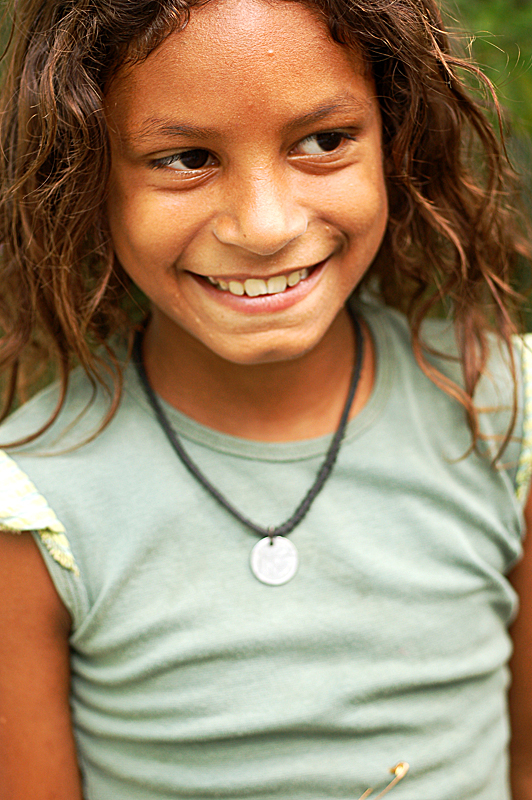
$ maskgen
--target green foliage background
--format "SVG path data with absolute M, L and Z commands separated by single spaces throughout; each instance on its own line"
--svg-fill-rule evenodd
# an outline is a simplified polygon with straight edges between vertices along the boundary
M 459 25 L 469 33 L 472 55 L 481 66 L 497 88 L 500 100 L 509 112 L 512 130 L 515 135 L 526 136 L 532 134 L 532 0 L 446 0 L 447 21 L 452 29 Z
M 446 24 L 452 30 L 461 30 L 467 34 L 461 36 L 462 41 L 469 49 L 472 56 L 492 82 L 496 88 L 499 100 L 505 112 L 506 131 L 508 138 L 508 149 L 512 163 L 523 179 L 525 208 L 532 219 L 532 0 L 442 0 Z M 524 265 L 517 288 L 525 292 L 529 299 L 525 312 L 525 320 L 528 330 L 532 330 L 532 301 L 530 269 Z
M 532 213 L 532 0 L 443 0 L 444 19 L 450 30 L 459 32 L 462 43 L 493 83 L 504 111 L 510 152 L 515 165 L 524 178 L 527 203 Z

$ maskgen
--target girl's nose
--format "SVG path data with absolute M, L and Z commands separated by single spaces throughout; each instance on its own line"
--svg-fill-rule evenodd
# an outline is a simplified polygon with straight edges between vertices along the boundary
M 225 210 L 218 214 L 214 223 L 214 235 L 222 243 L 239 247 L 255 254 L 265 256 L 274 254 L 307 231 L 308 219 L 306 211 L 295 202 L 291 192 L 284 181 L 277 180 L 275 176 L 262 172 L 249 177 L 247 181 L 242 181 L 236 186 L 228 187 L 226 197 Z

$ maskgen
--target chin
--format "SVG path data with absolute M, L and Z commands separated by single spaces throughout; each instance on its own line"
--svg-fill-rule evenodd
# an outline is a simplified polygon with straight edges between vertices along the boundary
M 236 365 L 248 366 L 256 366 L 270 364 L 278 364 L 293 361 L 305 355 L 312 350 L 316 343 L 313 343 L 306 346 L 293 346 L 271 345 L 263 348 L 250 346 L 249 348 L 239 348 L 238 351 L 230 349 L 220 348 L 217 354 L 222 358 Z

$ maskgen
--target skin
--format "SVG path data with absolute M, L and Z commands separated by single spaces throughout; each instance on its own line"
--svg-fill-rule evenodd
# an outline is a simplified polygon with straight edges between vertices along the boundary
M 382 165 L 380 117 L 372 83 L 357 60 L 330 40 L 325 29 L 304 6 L 288 3 L 217 0 L 192 13 L 187 30 L 170 38 L 143 63 L 119 75 L 106 100 L 114 160 L 108 212 L 117 254 L 124 267 L 153 302 L 153 319 L 146 338 L 145 356 L 151 381 L 162 396 L 184 412 L 220 430 L 255 439 L 283 440 L 312 437 L 335 429 L 344 400 L 353 360 L 353 336 L 344 303 L 370 264 L 380 244 L 387 220 L 386 192 Z M 0 781 L 2 800 L 81 800 L 82 792 L 69 712 L 69 618 L 30 535 L 0 535 Z M 522 592 L 522 610 L 513 630 L 515 646 L 512 702 L 514 800 L 532 800 L 532 688 L 530 678 L 532 647 L 532 547 L 529 542 L 513 581 Z M 321 270 L 290 299 L 232 299 L 210 287 L 201 277 L 270 277 L 327 259 Z M 154 168 L 154 161 L 201 148 L 210 154 L 205 166 L 193 174 L 181 174 L 167 165 Z M 366 330 L 366 360 L 353 414 L 362 408 L 371 390 L 373 369 L 371 341 Z M 321 153 L 316 134 L 338 130 L 347 135 L 336 151 Z M 532 524 L 532 504 L 529 500 L 526 521 Z M 196 132 L 175 128 L 194 125 Z
M 41 556 L 29 533 L 18 535 L 0 534 L 0 595 L 2 599 L 2 613 L 0 617 L 0 798 L 7 800 L 81 800 L 82 792 L 72 729 L 69 704 L 70 671 L 68 638 L 71 624 L 69 615 L 58 596 Z
M 284 440 L 319 436 L 336 428 L 353 364 L 353 334 L 345 303 L 371 263 L 381 243 L 387 221 L 387 196 L 382 160 L 380 113 L 374 86 L 359 60 L 331 40 L 325 27 L 303 5 L 252 0 L 222 0 L 198 9 L 183 32 L 170 36 L 145 62 L 119 75 L 106 98 L 113 157 L 108 216 L 117 256 L 126 271 L 152 301 L 153 319 L 144 345 L 148 372 L 154 386 L 167 401 L 199 421 L 229 433 L 256 439 Z M 225 279 L 268 278 L 321 264 L 308 279 L 284 294 L 253 298 L 235 296 L 212 287 L 204 276 Z M 204 168 L 184 170 L 181 159 L 200 149 L 208 156 Z M 338 144 L 328 152 L 319 145 L 319 135 L 334 132 Z M 371 356 L 367 361 L 359 404 L 371 387 Z
M 216 1 L 193 13 L 185 32 L 169 37 L 145 62 L 120 75 L 106 98 L 113 159 L 108 214 L 117 254 L 124 267 L 153 302 L 153 320 L 146 337 L 146 360 L 152 384 L 167 400 L 206 424 L 253 438 L 279 440 L 312 437 L 335 429 L 344 402 L 354 357 L 352 328 L 344 303 L 375 256 L 387 223 L 387 199 L 382 165 L 380 116 L 373 85 L 359 62 L 330 40 L 322 24 L 298 4 Z M 0 536 L 0 782 L 3 800 L 79 800 L 83 797 L 69 710 L 69 618 L 30 534 Z M 239 299 L 217 292 L 201 276 L 268 277 L 324 262 L 305 285 L 292 290 L 292 298 Z M 209 152 L 208 167 L 187 175 L 153 161 L 203 147 Z M 364 370 L 352 413 L 363 407 L 373 383 L 372 344 L 367 336 Z M 319 147 L 315 135 L 340 130 L 337 147 L 328 152 Z M 175 132 L 182 125 L 194 126 L 195 132 Z
M 525 511 L 525 519 L 528 535 L 525 541 L 525 555 L 511 575 L 511 581 L 520 598 L 520 611 L 510 631 L 514 646 L 514 651 L 510 666 L 512 677 L 509 698 L 512 737 L 510 747 L 512 796 L 514 800 L 531 800 L 532 796 L 532 543 L 531 539 L 532 525 L 532 494 L 530 494 Z

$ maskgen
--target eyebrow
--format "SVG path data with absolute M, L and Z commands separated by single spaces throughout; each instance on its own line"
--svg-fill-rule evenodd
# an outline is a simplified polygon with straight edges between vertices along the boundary
M 283 131 L 287 132 L 319 122 L 337 113 L 345 112 L 346 113 L 350 112 L 359 115 L 362 113 L 366 116 L 371 106 L 368 100 L 361 101 L 350 94 L 344 94 L 326 101 L 310 112 L 301 116 L 284 126 Z
M 134 144 L 143 142 L 155 137 L 192 137 L 198 139 L 209 139 L 215 136 L 218 132 L 214 129 L 208 128 L 176 123 L 169 119 L 152 118 L 145 123 L 140 130 L 132 134 L 123 137 L 126 142 Z
M 124 136 L 123 140 L 128 144 L 135 145 L 157 137 L 187 137 L 199 140 L 211 140 L 219 135 L 219 130 L 211 128 L 178 123 L 171 119 L 166 118 L 150 118 L 141 126 L 139 130 Z M 287 123 L 282 129 L 285 134 L 323 120 L 337 113 L 350 112 L 360 115 L 362 111 L 365 117 L 371 105 L 368 100 L 360 101 L 348 92 L 326 100 L 313 110 Z

